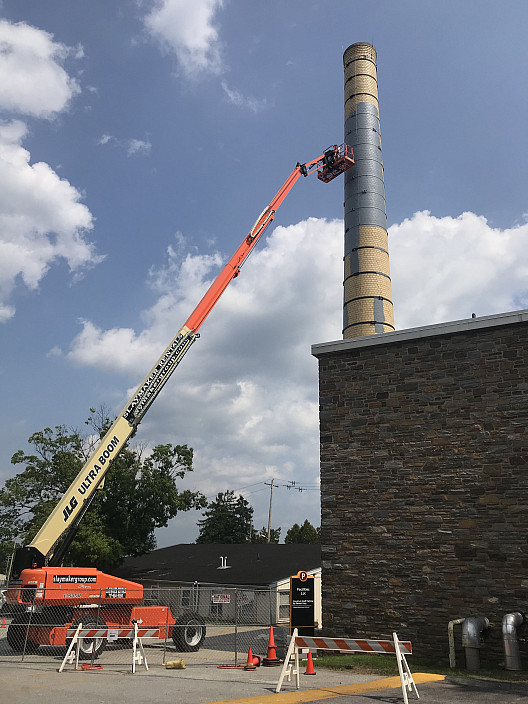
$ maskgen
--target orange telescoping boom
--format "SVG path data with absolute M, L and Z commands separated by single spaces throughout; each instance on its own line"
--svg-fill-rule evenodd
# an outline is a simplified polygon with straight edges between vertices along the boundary
M 102 482 L 110 464 L 133 433 L 149 408 L 198 335 L 199 329 L 231 281 L 239 275 L 241 267 L 275 216 L 276 212 L 300 176 L 307 176 L 314 173 L 324 182 L 329 182 L 352 166 L 354 162 L 352 151 L 347 144 L 332 146 L 317 158 L 305 163 L 298 163 L 270 203 L 263 211 L 228 263 L 223 268 L 187 320 L 169 344 L 119 415 L 30 544 L 17 550 L 12 571 L 13 580 L 10 584 L 7 595 L 8 604 L 31 605 L 34 612 L 46 607 L 46 590 L 52 582 L 54 590 L 62 585 L 71 591 L 75 571 L 79 571 L 80 579 L 87 576 L 87 568 L 59 568 L 81 519 Z M 115 594 L 126 581 L 93 570 L 95 574 L 86 582 L 99 592 L 107 587 L 108 594 Z M 71 593 L 71 599 L 59 599 L 61 604 L 77 605 L 78 597 Z M 125 592 L 133 584 L 139 591 L 142 585 L 126 582 Z M 128 602 L 121 591 L 120 604 Z M 85 600 L 88 595 L 86 591 L 77 595 Z M 137 592 L 129 602 L 138 603 Z M 37 635 L 33 633 L 34 644 L 38 643 Z M 67 575 L 57 574 L 67 569 Z

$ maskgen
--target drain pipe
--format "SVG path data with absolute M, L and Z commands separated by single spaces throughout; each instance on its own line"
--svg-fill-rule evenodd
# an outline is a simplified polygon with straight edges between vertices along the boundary
M 516 629 L 526 621 L 525 615 L 520 612 L 512 612 L 504 615 L 502 622 L 502 629 L 505 660 L 505 666 L 506 670 L 516 671 L 520 671 L 521 667 L 518 638 Z
M 466 667 L 469 672 L 476 673 L 480 668 L 480 653 L 482 632 L 490 627 L 490 621 L 485 617 L 467 617 L 462 624 L 462 644 L 465 649 L 466 663 Z

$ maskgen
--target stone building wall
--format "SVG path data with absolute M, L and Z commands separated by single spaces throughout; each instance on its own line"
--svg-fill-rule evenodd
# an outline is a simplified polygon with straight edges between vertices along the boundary
M 513 313 L 313 346 L 313 353 L 319 360 L 322 519 L 323 621 L 327 635 L 385 637 L 396 631 L 400 637 L 412 639 L 415 653 L 448 656 L 447 625 L 451 619 L 483 615 L 493 624 L 481 651 L 481 661 L 502 659 L 501 617 L 511 611 L 528 611 L 528 311 Z M 528 648 L 521 642 L 521 653 L 528 667 Z M 521 626 L 520 635 L 528 638 L 528 626 Z

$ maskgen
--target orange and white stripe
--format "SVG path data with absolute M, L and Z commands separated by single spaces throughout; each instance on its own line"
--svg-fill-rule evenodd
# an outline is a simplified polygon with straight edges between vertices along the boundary
M 112 640 L 118 638 L 134 638 L 135 633 L 133 627 L 128 628 L 110 629 L 109 628 L 101 629 L 81 629 L 78 633 L 78 638 L 103 638 Z M 138 638 L 159 638 L 159 628 L 150 629 L 146 628 L 136 630 Z M 69 627 L 66 637 L 71 638 L 75 636 L 78 630 Z
M 295 639 L 295 645 L 300 648 L 319 649 L 338 650 L 341 652 L 356 652 L 395 653 L 395 646 L 393 641 L 388 640 L 347 639 L 297 636 Z M 412 654 L 412 645 L 410 641 L 399 641 L 400 651 L 405 655 Z

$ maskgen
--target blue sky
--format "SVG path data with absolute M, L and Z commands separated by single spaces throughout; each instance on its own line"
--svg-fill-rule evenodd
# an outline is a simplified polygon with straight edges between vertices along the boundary
M 343 137 L 343 51 L 354 41 L 371 41 L 377 49 L 385 179 L 396 326 L 402 328 L 528 307 L 527 99 L 528 47 L 528 4 L 522 0 L 499 3 L 484 0 L 316 1 L 304 0 L 125 0 L 110 2 L 4 0 L 0 6 L 0 373 L 3 390 L 0 431 L 0 482 L 15 473 L 9 459 L 37 429 L 61 424 L 82 429 L 90 407 L 105 404 L 116 413 L 196 305 L 209 281 L 238 245 L 298 160 L 306 162 Z M 143 422 L 136 439 L 147 447 L 160 442 L 187 443 L 195 448 L 195 471 L 186 484 L 212 496 L 218 491 L 241 488 L 254 507 L 257 527 L 267 524 L 270 479 L 282 485 L 294 480 L 309 491 L 276 489 L 272 525 L 286 528 L 307 518 L 319 524 L 318 475 L 317 368 L 310 344 L 342 338 L 342 183 L 301 180 L 281 208 L 273 227 L 203 327 L 201 336 Z M 159 546 L 195 540 L 197 513 L 178 516 L 158 537 Z

